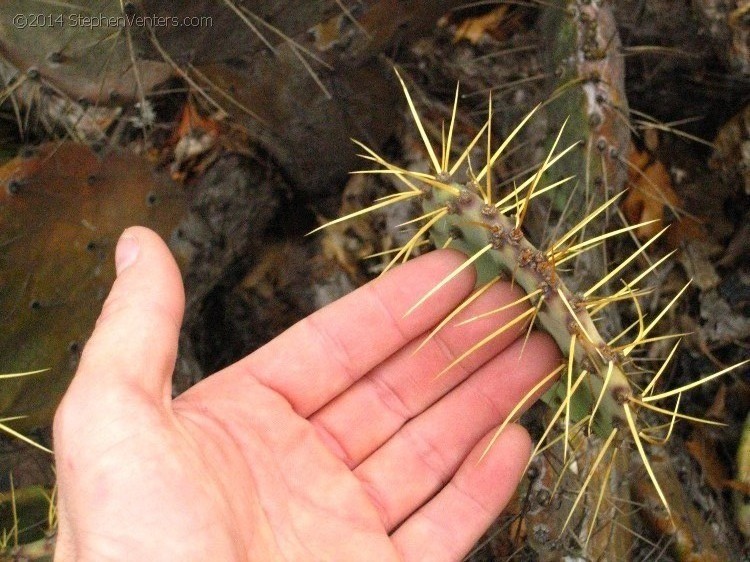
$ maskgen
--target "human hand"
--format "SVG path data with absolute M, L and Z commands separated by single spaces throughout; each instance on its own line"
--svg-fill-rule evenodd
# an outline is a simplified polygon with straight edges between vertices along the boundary
M 507 503 L 528 460 L 530 441 L 524 429 L 510 424 L 484 458 L 478 462 L 491 434 L 520 398 L 559 362 L 557 348 L 547 335 L 532 333 L 519 360 L 524 339 L 509 330 L 439 378 L 434 376 L 474 343 L 523 310 L 521 305 L 460 327 L 451 324 L 415 354 L 428 331 L 472 290 L 473 274 L 464 272 L 413 313 L 403 318 L 404 312 L 464 259 L 457 252 L 438 251 L 416 259 L 308 317 L 256 352 L 206 379 L 173 401 L 170 386 L 185 301 L 179 272 L 165 244 L 147 228 L 131 228 L 121 237 L 116 254 L 119 273 L 83 355 L 76 375 L 55 416 L 54 433 L 59 495 L 57 561 L 163 560 L 344 561 L 459 561 Z M 510 284 L 496 284 L 456 318 L 467 318 L 519 298 Z

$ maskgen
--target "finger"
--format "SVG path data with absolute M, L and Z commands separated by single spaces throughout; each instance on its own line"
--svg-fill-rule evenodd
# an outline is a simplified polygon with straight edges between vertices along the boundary
M 392 536 L 393 544 L 405 562 L 429 560 L 435 562 L 451 562 L 462 559 L 506 506 L 519 482 L 530 455 L 530 440 L 525 430 L 517 425 L 510 425 L 503 432 L 486 457 L 479 460 L 491 436 L 491 432 L 477 445 L 448 484 L 430 501 L 410 517 Z
M 134 227 L 126 230 L 119 239 L 115 258 L 118 274 L 91 336 L 85 346 L 78 369 L 68 393 L 75 393 L 80 404 L 95 404 L 108 392 L 123 388 L 137 391 L 151 399 L 167 403 L 171 396 L 171 377 L 176 357 L 178 338 L 184 307 L 184 295 L 180 272 L 167 246 L 157 234 L 143 227 Z
M 508 282 L 495 285 L 458 315 L 421 349 L 417 349 L 425 340 L 420 336 L 367 374 L 349 389 L 312 416 L 311 420 L 331 449 L 352 469 L 384 443 L 410 419 L 418 415 L 466 378 L 488 360 L 510 345 L 526 329 L 519 324 L 500 334 L 445 373 L 440 374 L 459 357 L 482 339 L 495 332 L 529 307 L 525 304 L 520 304 L 482 319 L 478 319 L 462 326 L 457 325 L 462 321 L 513 302 L 523 294 Z
M 520 357 L 523 342 L 519 340 L 480 369 L 470 378 L 420 416 L 407 424 L 389 441 L 353 471 L 374 499 L 374 503 L 379 506 L 385 527 L 390 530 L 397 526 L 411 513 L 431 497 L 449 481 L 468 453 L 485 433 L 500 423 L 538 381 L 554 370 L 559 363 L 559 353 L 552 339 L 547 334 L 533 333 Z
M 378 364 L 439 321 L 472 289 L 475 274 L 469 268 L 441 289 L 440 293 L 409 315 L 403 315 L 415 302 L 460 265 L 467 258 L 458 252 L 447 250 L 433 252 L 405 264 L 299 322 L 273 341 L 214 377 L 217 382 L 229 377 L 243 377 L 251 375 L 286 398 L 298 414 L 307 417 L 324 405 Z

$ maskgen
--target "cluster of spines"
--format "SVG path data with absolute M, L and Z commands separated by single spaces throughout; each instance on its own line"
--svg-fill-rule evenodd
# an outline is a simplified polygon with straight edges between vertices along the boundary
M 398 249 L 386 269 L 408 258 L 428 233 L 437 247 L 452 247 L 463 251 L 469 258 L 426 294 L 405 313 L 411 313 L 466 268 L 474 266 L 478 272 L 478 288 L 428 335 L 425 343 L 460 312 L 502 278 L 509 278 L 525 290 L 525 297 L 482 315 L 492 314 L 527 300 L 533 306 L 468 349 L 436 376 L 442 375 L 494 338 L 516 325 L 529 331 L 535 320 L 554 338 L 566 359 L 565 363 L 539 381 L 515 407 L 497 431 L 489 446 L 539 391 L 561 374 L 559 403 L 536 448 L 535 455 L 562 438 L 566 460 L 572 433 L 584 427 L 600 436 L 604 442 L 574 502 L 564 526 L 568 524 L 593 475 L 611 449 L 607 472 L 611 469 L 622 442 L 629 434 L 667 511 L 670 507 L 650 466 L 643 442 L 662 443 L 668 440 L 677 419 L 720 425 L 714 422 L 682 414 L 678 412 L 681 394 L 748 363 L 743 362 L 676 389 L 654 394 L 655 386 L 675 353 L 679 340 L 646 387 L 639 392 L 625 369 L 630 354 L 638 347 L 654 341 L 680 337 L 684 334 L 649 337 L 653 329 L 689 286 L 689 281 L 655 318 L 647 324 L 637 299 L 648 292 L 634 287 L 672 255 L 667 254 L 609 296 L 598 297 L 594 294 L 613 280 L 663 234 L 663 229 L 582 294 L 571 293 L 558 273 L 558 266 L 582 253 L 602 244 L 608 239 L 637 229 L 653 221 L 624 227 L 577 243 L 575 238 L 582 235 L 588 223 L 618 201 L 619 194 L 606 201 L 543 251 L 536 248 L 523 234 L 523 222 L 530 200 L 572 179 L 568 178 L 540 188 L 543 174 L 576 145 L 555 154 L 560 134 L 542 164 L 508 195 L 496 202 L 492 199 L 491 170 L 500 155 L 538 108 L 531 111 L 495 151 L 490 150 L 491 126 L 491 100 L 488 120 L 452 165 L 449 160 L 458 99 L 458 87 L 447 136 L 443 127 L 441 156 L 439 160 L 404 82 L 399 76 L 414 121 L 435 171 L 431 173 L 414 172 L 389 163 L 363 144 L 355 141 L 366 152 L 361 156 L 381 167 L 359 173 L 394 174 L 408 189 L 382 198 L 369 207 L 327 223 L 324 227 L 417 197 L 422 201 L 424 214 L 406 224 L 425 221 L 408 243 Z M 627 298 L 633 301 L 639 316 L 636 322 L 608 341 L 601 336 L 592 317 L 608 304 Z M 488 147 L 485 166 L 476 174 L 471 173 L 469 155 L 486 131 Z M 671 418 L 668 423 L 655 427 L 638 427 L 637 409 L 644 408 Z M 471 178 L 464 185 L 454 182 L 454 175 L 468 162 Z M 547 442 L 550 432 L 564 415 L 563 434 Z M 579 417 L 571 413 L 577 400 L 587 406 L 588 413 Z M 670 410 L 652 404 L 676 396 L 676 403 Z M 628 344 L 614 345 L 636 327 L 637 334 Z M 600 489 L 597 510 L 604 492 Z M 655 437 L 656 432 L 665 432 L 662 438 Z

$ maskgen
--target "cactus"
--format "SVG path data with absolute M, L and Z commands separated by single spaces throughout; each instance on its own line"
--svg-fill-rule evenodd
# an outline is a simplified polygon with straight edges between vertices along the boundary
M 93 325 L 104 297 L 114 278 L 112 255 L 116 239 L 124 228 L 133 224 L 146 224 L 168 238 L 184 209 L 181 192 L 152 172 L 148 162 L 135 155 L 113 151 L 99 156 L 85 145 L 66 142 L 46 145 L 26 152 L 0 168 L 0 221 L 3 225 L 2 234 L 3 259 L 0 263 L 0 310 L 5 324 L 0 339 L 1 372 L 22 372 L 50 368 L 32 376 L 10 378 L 1 385 L 0 412 L 3 416 L 29 416 L 13 423 L 15 428 L 46 426 L 74 371 L 78 356 Z
M 554 78 L 548 89 L 551 97 L 546 101 L 549 135 L 552 139 L 563 123 L 567 123 L 560 142 L 566 147 L 578 142 L 576 153 L 561 160 L 559 164 L 547 172 L 550 181 L 556 181 L 564 177 L 575 176 L 576 180 L 554 191 L 551 195 L 553 209 L 564 215 L 563 220 L 570 226 L 578 223 L 605 200 L 621 191 L 626 179 L 626 168 L 630 139 L 628 108 L 624 85 L 625 71 L 620 41 L 611 7 L 603 2 L 583 2 L 579 0 L 557 0 L 544 9 L 541 20 L 543 36 L 552 38 L 547 53 L 547 69 Z M 590 252 L 578 260 L 576 281 L 582 288 L 606 274 L 606 260 L 598 252 Z M 588 224 L 587 229 L 597 235 L 606 230 L 610 213 L 603 213 Z M 608 319 L 614 323 L 613 331 L 620 327 L 613 318 Z
M 750 537 L 750 494 L 750 455 L 750 414 L 749 412 L 744 423 L 741 436 L 736 455 L 736 462 L 737 466 L 736 475 L 736 479 L 740 484 L 743 489 L 734 492 L 733 497 L 737 524 L 741 531 L 746 537 Z
M 635 373 L 627 359 L 638 345 L 644 344 L 663 313 L 647 323 L 640 316 L 637 335 L 630 344 L 615 346 L 608 330 L 595 323 L 595 315 L 617 300 L 632 300 L 640 314 L 636 284 L 665 260 L 661 260 L 621 288 L 618 278 L 657 238 L 650 240 L 630 258 L 608 274 L 605 255 L 590 251 L 613 235 L 635 230 L 640 224 L 604 234 L 608 216 L 623 185 L 629 136 L 619 41 L 609 5 L 599 1 L 553 0 L 544 9 L 544 36 L 550 38 L 549 63 L 555 77 L 551 99 L 545 105 L 551 130 L 548 160 L 511 194 L 497 201 L 491 184 L 492 166 L 507 144 L 489 154 L 485 167 L 466 181 L 456 181 L 481 135 L 451 164 L 452 121 L 440 155 L 436 154 L 410 100 L 410 106 L 434 169 L 427 175 L 399 169 L 365 147 L 369 158 L 403 181 L 409 190 L 376 204 L 373 209 L 407 200 L 420 200 L 424 213 L 417 237 L 398 252 L 392 263 L 408 258 L 422 237 L 428 235 L 436 245 L 461 249 L 478 272 L 478 293 L 501 277 L 510 277 L 525 291 L 530 310 L 502 329 L 523 331 L 534 322 L 550 333 L 566 357 L 566 364 L 543 380 L 544 385 L 564 374 L 544 398 L 552 409 L 539 449 L 555 430 L 564 437 L 556 443 L 565 462 L 590 467 L 591 472 L 576 479 L 581 493 L 565 501 L 566 516 L 559 520 L 554 533 L 562 533 L 569 524 L 582 527 L 581 542 L 590 540 L 603 494 L 620 487 L 606 484 L 628 474 L 623 444 L 628 441 L 637 448 L 662 502 L 667 503 L 650 466 L 641 434 L 656 441 L 656 432 L 644 427 L 643 408 L 677 419 L 677 406 L 660 408 L 653 403 L 677 396 L 702 382 L 659 394 L 654 387 L 665 367 L 656 370 L 652 382 L 640 386 L 642 373 Z M 357 2 L 357 20 L 348 9 L 336 10 L 332 2 L 295 2 L 256 2 L 257 16 L 240 0 L 185 2 L 96 0 L 81 8 L 70 2 L 49 2 L 65 20 L 82 12 L 119 17 L 128 10 L 164 15 L 209 14 L 216 18 L 213 41 L 205 41 L 210 32 L 124 28 L 117 31 L 54 26 L 20 29 L 9 21 L 13 15 L 39 11 L 35 0 L 11 0 L 0 6 L 0 56 L 10 70 L 0 69 L 5 85 L 2 101 L 18 93 L 26 105 L 32 96 L 55 96 L 74 107 L 80 98 L 97 104 L 139 101 L 144 112 L 150 89 L 171 76 L 179 76 L 213 109 L 242 110 L 246 127 L 305 190 L 321 199 L 337 174 L 349 164 L 340 146 L 357 122 L 375 142 L 384 136 L 383 120 L 366 118 L 367 110 L 349 121 L 351 104 L 389 106 L 389 92 L 361 85 L 380 84 L 378 67 L 361 65 L 361 55 L 378 51 L 408 19 L 390 12 L 392 2 Z M 41 397 L 42 390 L 56 397 L 61 391 L 86 331 L 65 332 L 61 324 L 91 323 L 95 305 L 112 274 L 106 263 L 115 228 L 94 240 L 86 229 L 59 221 L 48 241 L 57 257 L 26 278 L 0 268 L 0 288 L 16 300 L 0 300 L 0 309 L 9 311 L 11 329 L 4 336 L 0 356 L 18 359 L 7 368 L 25 369 L 48 364 L 54 367 L 31 384 L 20 379 L 1 407 L 18 414 L 33 414 L 26 424 L 34 425 L 48 418 L 56 400 Z M 47 175 L 36 176 L 42 157 L 3 170 L 10 176 L 0 197 L 0 216 L 15 228 L 1 241 L 8 249 L 5 266 L 22 259 L 14 235 L 21 233 Z M 533 199 L 546 194 L 569 231 L 542 251 L 524 220 Z M 259 57 L 252 69 L 222 64 L 222 60 L 267 51 L 279 58 Z M 351 59 L 339 83 L 312 70 Z M 87 187 L 74 170 L 81 193 L 55 192 L 75 208 Z M 580 257 L 587 260 L 583 268 L 577 263 L 576 278 L 566 277 L 560 266 Z M 431 22 L 434 3 L 419 2 L 417 21 Z M 309 90 L 317 87 L 314 106 L 325 113 L 299 112 L 299 107 L 310 105 Z M 574 523 L 573 514 L 583 501 L 592 518 Z M 140 199 L 115 206 L 141 209 L 146 193 L 132 190 Z M 55 163 L 70 161 L 65 144 L 59 155 L 43 150 Z M 66 265 L 84 262 L 85 278 L 76 277 Z M 58 320 L 31 320 L 53 310 Z M 20 341 L 37 343 L 15 356 Z M 36 279 L 48 276 L 52 285 L 42 290 Z M 47 362 L 38 349 L 47 347 L 55 351 Z M 509 420 L 530 404 L 524 399 Z M 327 103 L 332 95 L 347 111 Z M 92 193 L 90 201 L 104 201 L 103 193 Z M 101 224 L 81 216 L 84 227 Z M 443 1 L 436 4 L 444 8 L 459 2 Z M 437 286 L 417 306 L 440 291 Z M 584 497 L 587 488 L 601 490 L 594 494 Z M 594 297 L 605 289 L 609 296 Z
M 427 233 L 437 247 L 457 248 L 469 257 L 463 265 L 422 297 L 406 314 L 432 298 L 443 285 L 468 266 L 477 268 L 477 292 L 483 292 L 500 278 L 511 278 L 527 295 L 515 302 L 528 301 L 528 310 L 470 348 L 442 372 L 446 372 L 503 331 L 516 330 L 521 334 L 535 322 L 553 337 L 565 358 L 565 363 L 538 383 L 510 414 L 497 431 L 494 438 L 522 411 L 537 392 L 562 372 L 561 378 L 552 392 L 560 397 L 536 451 L 546 442 L 554 442 L 549 433 L 561 423 L 563 458 L 567 462 L 575 435 L 583 428 L 599 440 L 594 453 L 590 453 L 590 470 L 571 506 L 560 532 L 566 529 L 598 469 L 613 465 L 626 442 L 634 445 L 663 505 L 669 513 L 669 505 L 649 463 L 644 441 L 659 442 L 659 431 L 647 424 L 641 410 L 671 418 L 670 428 L 677 419 L 711 423 L 678 413 L 680 394 L 742 366 L 744 362 L 670 391 L 656 392 L 656 384 L 677 347 L 641 391 L 641 374 L 629 366 L 628 358 L 636 347 L 664 337 L 649 338 L 651 331 L 687 288 L 687 284 L 658 316 L 646 323 L 640 314 L 635 338 L 629 343 L 617 346 L 600 334 L 593 316 L 607 305 L 620 300 L 633 300 L 639 312 L 637 284 L 669 256 L 662 258 L 611 295 L 597 297 L 597 293 L 658 239 L 659 233 L 584 292 L 574 293 L 568 287 L 559 266 L 613 237 L 643 226 L 633 225 L 585 240 L 586 225 L 602 214 L 618 200 L 617 195 L 605 201 L 543 251 L 534 246 L 523 231 L 524 219 L 532 199 L 568 184 L 569 178 L 545 184 L 543 179 L 550 168 L 576 145 L 557 151 L 563 132 L 558 133 L 544 163 L 508 195 L 496 201 L 492 186 L 492 166 L 535 111 L 531 112 L 494 152 L 488 148 L 485 166 L 474 174 L 469 166 L 468 182 L 456 179 L 485 130 L 490 144 L 491 114 L 486 124 L 454 163 L 449 160 L 458 99 L 457 89 L 451 123 L 443 134 L 440 158 L 435 151 L 404 82 L 399 78 L 433 169 L 430 173 L 410 171 L 390 163 L 360 142 L 366 159 L 380 166 L 369 173 L 387 173 L 399 178 L 408 189 L 383 199 L 368 208 L 329 222 L 328 226 L 389 205 L 418 198 L 422 204 L 422 225 L 411 240 L 397 252 L 390 265 L 407 258 Z M 474 298 L 470 298 L 438 326 L 438 330 Z M 677 405 L 662 402 L 677 396 Z M 605 479 L 600 485 L 602 492 L 608 484 Z M 627 329 L 616 340 L 628 334 Z
M 553 38 L 550 46 L 548 66 L 555 79 L 552 85 L 550 99 L 546 102 L 551 126 L 553 130 L 566 120 L 570 123 L 563 134 L 562 141 L 566 146 L 579 141 L 585 156 L 581 158 L 567 158 L 550 171 L 551 177 L 575 175 L 584 189 L 576 192 L 570 207 L 588 208 L 585 202 L 603 200 L 604 195 L 616 193 L 624 183 L 626 172 L 623 162 L 627 159 L 629 139 L 628 105 L 624 88 L 624 65 L 620 42 L 611 8 L 602 2 L 582 2 L 578 0 L 559 0 L 547 7 L 542 16 L 543 36 Z M 566 203 L 567 189 L 559 189 L 555 195 L 556 204 L 560 210 Z
M 55 116 L 45 118 L 74 138 L 89 141 L 92 135 L 77 129 L 86 105 L 124 107 L 124 114 L 147 130 L 153 123 L 153 103 L 160 83 L 181 82 L 207 112 L 230 117 L 234 127 L 247 133 L 283 169 L 286 176 L 319 208 L 333 207 L 336 198 L 330 186 L 339 184 L 357 161 L 349 141 L 353 130 L 378 144 L 390 135 L 386 114 L 398 98 L 398 91 L 382 78 L 384 66 L 377 56 L 382 50 L 424 34 L 442 14 L 463 2 L 459 0 L 421 0 L 395 5 L 391 0 L 369 0 L 354 3 L 329 0 L 220 0 L 133 0 L 69 0 L 65 1 L 11 0 L 0 3 L 0 103 L 8 101 L 24 134 L 27 108 L 50 105 L 36 102 L 41 98 L 54 97 L 54 105 L 65 107 L 63 124 Z M 14 19 L 19 14 L 30 19 L 22 29 Z M 107 22 L 101 25 L 83 25 L 87 18 Z M 147 18 L 155 18 L 163 23 L 149 26 Z
M 65 94 L 73 101 L 83 99 L 97 104 L 131 100 L 138 101 L 157 84 L 166 80 L 173 72 L 166 62 L 144 60 L 141 55 L 148 37 L 143 28 L 114 25 L 124 17 L 122 2 L 109 0 L 95 0 L 79 5 L 69 2 L 42 3 L 25 0 L 7 0 L 0 9 L 0 56 L 19 70 L 18 81 L 32 81 L 40 79 L 55 92 Z

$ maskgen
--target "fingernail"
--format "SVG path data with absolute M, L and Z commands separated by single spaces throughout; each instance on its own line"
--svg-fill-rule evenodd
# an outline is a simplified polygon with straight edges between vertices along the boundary
M 127 233 L 123 233 L 120 237 L 117 244 L 115 252 L 115 263 L 117 276 L 119 275 L 128 267 L 134 263 L 138 256 L 139 252 L 139 244 L 137 238 L 131 234 Z

